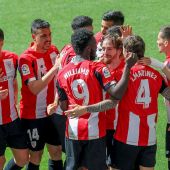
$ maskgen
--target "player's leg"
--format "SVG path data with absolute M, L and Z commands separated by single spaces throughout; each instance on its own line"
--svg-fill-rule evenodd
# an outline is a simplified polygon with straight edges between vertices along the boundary
M 59 170 L 63 170 L 62 154 L 62 149 L 61 145 L 56 146 L 54 145 L 47 144 L 47 148 L 49 153 L 50 158 L 48 163 L 49 169 L 50 170 L 55 170 L 55 169 Z
M 16 120 L 6 125 L 6 131 L 8 135 L 6 138 L 7 144 L 11 149 L 13 154 L 14 158 L 11 159 L 7 164 L 4 170 L 19 170 L 23 168 L 28 162 L 28 150 L 26 134 L 24 133 L 23 133 L 20 119 L 16 119 Z
M 6 160 L 4 155 L 1 155 L 0 158 L 0 170 L 3 170 L 3 168 L 5 164 Z
M 28 151 L 30 152 L 30 157 L 28 166 L 28 170 L 31 170 L 31 168 L 29 168 L 29 164 L 31 164 L 32 169 L 34 166 L 34 164 L 36 168 L 35 169 L 37 168 L 40 169 L 38 168 L 41 162 L 41 160 L 43 153 L 43 149 L 38 151 L 32 150 Z
M 70 170 L 77 169 L 83 164 L 84 166 L 83 158 L 84 160 L 84 153 L 82 153 L 82 148 L 84 147 L 83 142 L 85 141 L 74 140 L 66 138 L 66 142 L 65 140 L 66 148 L 65 146 L 66 152 L 66 166 L 65 170 Z
M 28 162 L 28 149 L 13 149 L 12 147 L 12 151 L 14 158 L 10 160 L 4 169 L 5 170 L 19 170 L 23 168 Z
M 150 167 L 146 167 L 140 166 L 140 170 L 154 170 L 154 167 L 148 168 Z
M 45 130 L 46 132 L 45 134 L 46 140 L 45 140 L 47 144 L 47 148 L 49 153 L 50 158 L 48 162 L 48 169 L 51 170 L 55 170 L 55 169 L 59 170 L 63 170 L 62 153 L 62 148 L 60 138 L 58 131 L 58 130 L 55 126 L 53 121 L 52 121 L 55 115 L 53 116 L 54 115 L 50 116 L 49 116 L 46 121 L 46 125 L 48 125 Z

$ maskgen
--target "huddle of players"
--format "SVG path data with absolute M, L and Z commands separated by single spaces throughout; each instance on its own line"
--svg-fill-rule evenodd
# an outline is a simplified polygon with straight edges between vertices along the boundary
M 34 20 L 31 27 L 33 41 L 28 48 L 18 59 L 17 55 L 8 51 L 2 50 L 4 35 L 2 30 L 0 31 L 1 65 L 0 86 L 2 90 L 0 92 L 1 103 L 0 130 L 0 169 L 3 169 L 5 158 L 4 154 L 7 145 L 11 148 L 14 156 L 6 165 L 5 170 L 19 170 L 27 164 L 26 170 L 38 170 L 43 152 L 44 146 L 46 143 L 50 158 L 48 165 L 49 170 L 57 169 L 63 169 L 61 154 L 62 154 L 62 147 L 66 153 L 65 169 L 68 170 L 76 169 L 103 170 L 107 168 L 114 169 L 128 170 L 137 169 L 154 169 L 156 150 L 156 138 L 155 127 L 158 109 L 157 102 L 158 94 L 161 93 L 169 102 L 170 98 L 170 90 L 164 79 L 159 72 L 148 66 L 136 62 L 136 55 L 138 59 L 144 58 L 145 44 L 141 37 L 135 35 L 131 35 L 131 26 L 123 27 L 124 17 L 120 11 L 109 12 L 103 15 L 101 26 L 101 32 L 97 33 L 95 39 L 92 32 L 93 28 L 92 24 L 93 20 L 87 16 L 79 16 L 73 19 L 72 23 L 73 33 L 71 37 L 71 44 L 65 46 L 60 53 L 60 59 L 58 49 L 53 45 L 51 45 L 51 35 L 50 24 L 46 21 L 39 19 Z M 163 48 L 159 50 L 167 55 L 167 63 L 169 54 L 164 51 L 163 47 L 170 38 L 170 27 L 165 27 L 161 29 L 157 43 Z M 18 66 L 22 81 L 20 108 L 20 118 L 19 120 L 16 107 L 17 101 L 17 91 L 16 72 Z M 63 128 L 66 132 L 65 149 L 63 142 L 64 135 Z M 96 52 L 99 58 L 100 62 L 94 61 L 96 57 Z M 47 106 L 49 106 L 48 110 L 50 115 L 47 114 Z M 66 118 L 64 114 L 67 114 L 67 120 L 65 125 Z M 58 114 L 50 114 L 54 112 Z M 25 129 L 24 134 L 22 129 Z

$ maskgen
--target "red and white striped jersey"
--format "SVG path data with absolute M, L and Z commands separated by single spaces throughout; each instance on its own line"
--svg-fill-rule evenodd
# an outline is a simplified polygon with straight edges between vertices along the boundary
M 99 60 L 102 56 L 103 54 L 103 52 L 102 48 L 101 43 L 103 36 L 104 35 L 100 32 L 98 32 L 97 34 L 96 32 L 95 38 L 97 47 L 96 51 L 96 55 Z
M 53 78 L 51 82 L 40 92 L 36 95 L 35 95 L 29 90 L 28 85 L 27 87 L 28 82 L 40 79 L 51 69 L 55 62 L 56 58 L 59 53 L 57 48 L 56 47 L 52 45 L 49 50 L 45 53 L 38 53 L 36 52 L 30 47 L 22 54 L 19 60 L 19 67 L 21 75 L 22 82 L 21 95 L 20 108 L 20 112 L 21 118 L 28 119 L 35 119 L 42 118 L 47 116 L 47 108 L 48 104 L 53 103 L 56 91 L 56 78 Z
M 0 69 L 1 67 L 2 71 L 4 74 L 0 79 L 0 87 L 2 87 L 2 89 L 8 89 L 8 95 L 6 99 L 2 100 L 0 100 L 0 125 L 1 125 L 12 122 L 13 121 L 17 118 L 18 118 L 18 115 L 17 110 L 15 105 L 14 86 L 14 79 L 16 78 L 16 74 L 18 63 L 18 57 L 15 53 L 8 51 L 4 50 L 2 51 L 2 55 L 0 58 Z
M 98 45 L 99 41 L 100 43 L 103 37 L 103 34 L 100 32 L 99 32 L 95 34 L 96 45 L 97 43 Z
M 61 59 L 62 57 L 61 61 L 61 64 L 62 68 L 70 62 L 72 58 L 76 55 L 73 48 L 71 44 L 67 44 L 69 45 L 65 45 L 61 51 L 60 54 Z
M 119 114 L 118 119 L 117 125 L 114 138 L 124 143 L 137 146 L 145 146 L 154 145 L 156 142 L 156 122 L 158 110 L 158 94 L 164 90 L 167 86 L 159 72 L 150 67 L 140 65 L 136 65 L 131 68 L 130 78 L 127 91 L 126 92 L 122 99 L 119 103 L 118 114 Z
M 58 92 L 60 100 L 68 100 L 69 105 L 71 104 L 88 105 L 93 104 L 99 102 L 103 100 L 103 94 L 102 89 L 107 90 L 114 82 L 109 70 L 104 64 L 98 62 L 94 62 L 86 60 L 84 60 L 76 64 L 73 63 L 73 60 L 59 72 L 58 77 Z M 104 112 L 97 112 L 93 113 L 88 113 L 78 118 L 70 119 L 69 117 L 66 124 L 66 137 L 71 139 L 78 140 L 89 140 L 99 138 L 105 136 L 106 126 L 105 127 L 106 119 Z
M 110 109 L 106 111 L 105 110 L 106 116 L 106 129 L 116 129 L 118 116 L 118 110 L 117 112 L 118 107 L 117 106 L 114 108 Z M 116 81 L 117 83 L 121 78 L 122 74 L 125 63 L 124 60 L 122 60 L 118 67 L 112 70 L 110 70 L 112 76 L 112 78 L 113 76 Z M 110 98 L 110 96 L 107 92 L 106 95 L 105 99 L 106 97 L 106 99 Z

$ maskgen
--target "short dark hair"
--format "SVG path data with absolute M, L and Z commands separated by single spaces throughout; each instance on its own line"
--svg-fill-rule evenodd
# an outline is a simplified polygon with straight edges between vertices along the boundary
M 2 29 L 0 27 L 0 40 L 4 40 L 4 33 Z
M 90 31 L 86 29 L 82 28 L 83 29 L 74 30 L 76 31 L 72 34 L 71 39 L 71 43 L 76 54 L 78 54 L 78 55 L 83 53 L 84 50 L 87 46 L 89 42 L 92 38 L 93 36 L 93 32 Z
M 123 42 L 123 46 L 125 49 L 126 50 L 129 52 L 131 52 L 136 53 L 139 59 L 143 57 L 144 57 L 145 49 L 145 44 L 143 40 L 140 36 L 136 35 L 131 35 L 133 36 L 128 36 Z
M 90 26 L 92 26 L 93 20 L 93 19 L 88 16 L 79 16 L 75 17 L 72 21 L 71 26 L 73 30 L 74 30 L 85 27 Z
M 118 35 L 120 38 L 122 35 L 121 29 L 120 31 L 121 26 L 113 26 L 109 28 L 108 28 L 106 32 L 106 34 L 113 35 Z
M 35 34 L 38 29 L 49 28 L 50 26 L 50 25 L 47 21 L 40 19 L 36 19 L 32 22 L 31 29 L 31 33 L 34 34 Z
M 107 21 L 112 21 L 114 25 L 123 25 L 124 23 L 124 16 L 122 12 L 120 11 L 107 11 L 107 12 L 103 14 L 102 20 Z
M 162 32 L 161 37 L 164 39 L 170 40 L 170 25 L 166 26 L 163 26 L 160 30 L 161 34 Z

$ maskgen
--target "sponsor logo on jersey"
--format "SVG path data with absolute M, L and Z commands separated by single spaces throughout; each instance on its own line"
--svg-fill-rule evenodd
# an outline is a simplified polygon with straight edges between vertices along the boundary
M 111 76 L 109 69 L 106 67 L 104 67 L 102 71 L 103 71 L 103 74 L 105 78 L 107 78 Z
M 23 64 L 21 68 L 22 72 L 23 75 L 27 75 L 31 73 L 30 72 L 29 68 L 27 64 Z

